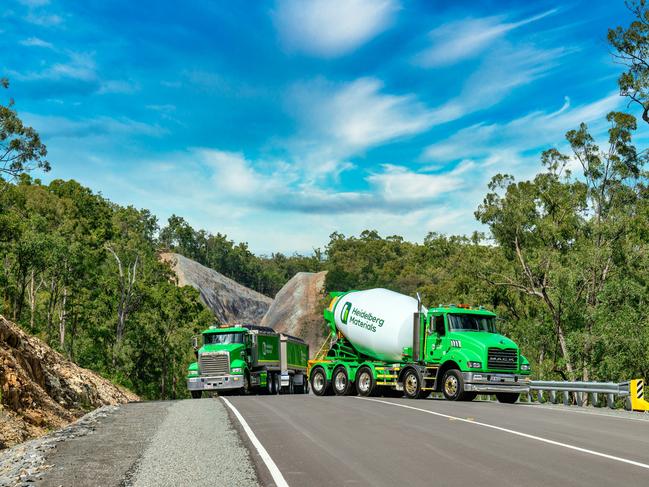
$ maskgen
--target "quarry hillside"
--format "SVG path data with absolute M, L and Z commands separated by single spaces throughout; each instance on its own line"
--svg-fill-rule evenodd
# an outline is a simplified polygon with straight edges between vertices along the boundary
M 80 417 L 90 410 L 106 405 L 112 405 L 134 401 L 139 401 L 139 397 L 127 390 L 117 386 L 93 372 L 78 366 L 51 348 L 38 338 L 30 336 L 15 324 L 0 316 L 0 449 L 6 448 L 30 438 L 42 435 L 50 430 L 59 428 Z

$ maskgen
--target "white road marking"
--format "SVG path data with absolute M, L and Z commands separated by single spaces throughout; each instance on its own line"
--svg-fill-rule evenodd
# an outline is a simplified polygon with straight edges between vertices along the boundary
M 649 469 L 649 464 L 639 462 L 607 454 L 545 438 L 521 432 L 498 426 L 449 415 L 407 405 L 381 400 L 362 397 L 356 397 L 356 399 L 360 399 L 418 411 L 433 415 L 488 428 L 504 432 L 518 436 L 557 446 L 604 458 L 628 464 L 647 469 Z
M 277 487 L 289 487 L 289 486 L 279 469 L 264 447 L 258 439 L 246 421 L 236 408 L 224 397 L 220 397 L 224 402 L 232 411 L 238 419 L 247 435 L 261 457 L 269 471 Z

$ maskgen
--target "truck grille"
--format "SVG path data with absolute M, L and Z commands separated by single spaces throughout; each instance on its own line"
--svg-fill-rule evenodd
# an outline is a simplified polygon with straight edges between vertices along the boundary
M 516 349 L 507 349 L 489 348 L 488 353 L 488 368 L 492 369 L 509 370 L 516 370 L 518 366 L 518 358 Z
M 199 367 L 201 375 L 214 376 L 219 376 L 228 375 L 230 372 L 229 353 L 208 353 L 200 354 L 199 363 Z

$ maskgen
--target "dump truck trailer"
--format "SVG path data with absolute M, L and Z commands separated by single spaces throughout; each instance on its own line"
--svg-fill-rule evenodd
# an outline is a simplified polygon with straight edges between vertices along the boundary
M 323 313 L 330 330 L 330 340 L 309 364 L 309 378 L 312 391 L 317 395 L 404 395 L 409 398 L 422 398 L 439 391 L 449 400 L 472 400 L 479 394 L 495 394 L 500 402 L 515 403 L 520 393 L 528 390 L 530 364 L 513 341 L 497 332 L 495 314 L 483 308 L 464 305 L 441 305 L 427 310 L 421 304 L 420 300 L 385 289 L 372 289 L 364 291 L 334 292 L 329 306 Z
M 275 332 L 272 328 L 248 325 L 212 327 L 202 332 L 202 345 L 199 349 L 198 337 L 194 337 L 194 348 L 197 360 L 188 367 L 187 386 L 193 398 L 201 398 L 203 391 L 216 391 L 220 393 L 237 392 L 245 394 L 252 392 L 272 394 L 285 393 L 308 393 L 307 371 L 309 352 L 308 346 L 303 340 L 289 335 Z

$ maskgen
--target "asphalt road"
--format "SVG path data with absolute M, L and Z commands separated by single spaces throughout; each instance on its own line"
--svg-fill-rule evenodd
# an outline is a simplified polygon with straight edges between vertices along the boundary
M 649 485 L 649 421 L 638 414 L 608 414 L 574 408 L 549 408 L 520 404 L 509 405 L 489 402 L 454 403 L 432 399 L 414 401 L 405 399 L 297 396 L 257 396 L 227 398 L 240 414 L 290 486 L 371 486 L 418 485 L 453 486 L 466 485 L 495 486 L 511 485 L 540 486 L 556 485 L 571 486 Z M 275 485 L 274 479 L 254 447 L 247 439 L 263 485 Z M 233 424 L 240 421 L 230 412 Z M 248 435 L 239 427 L 242 438 Z

